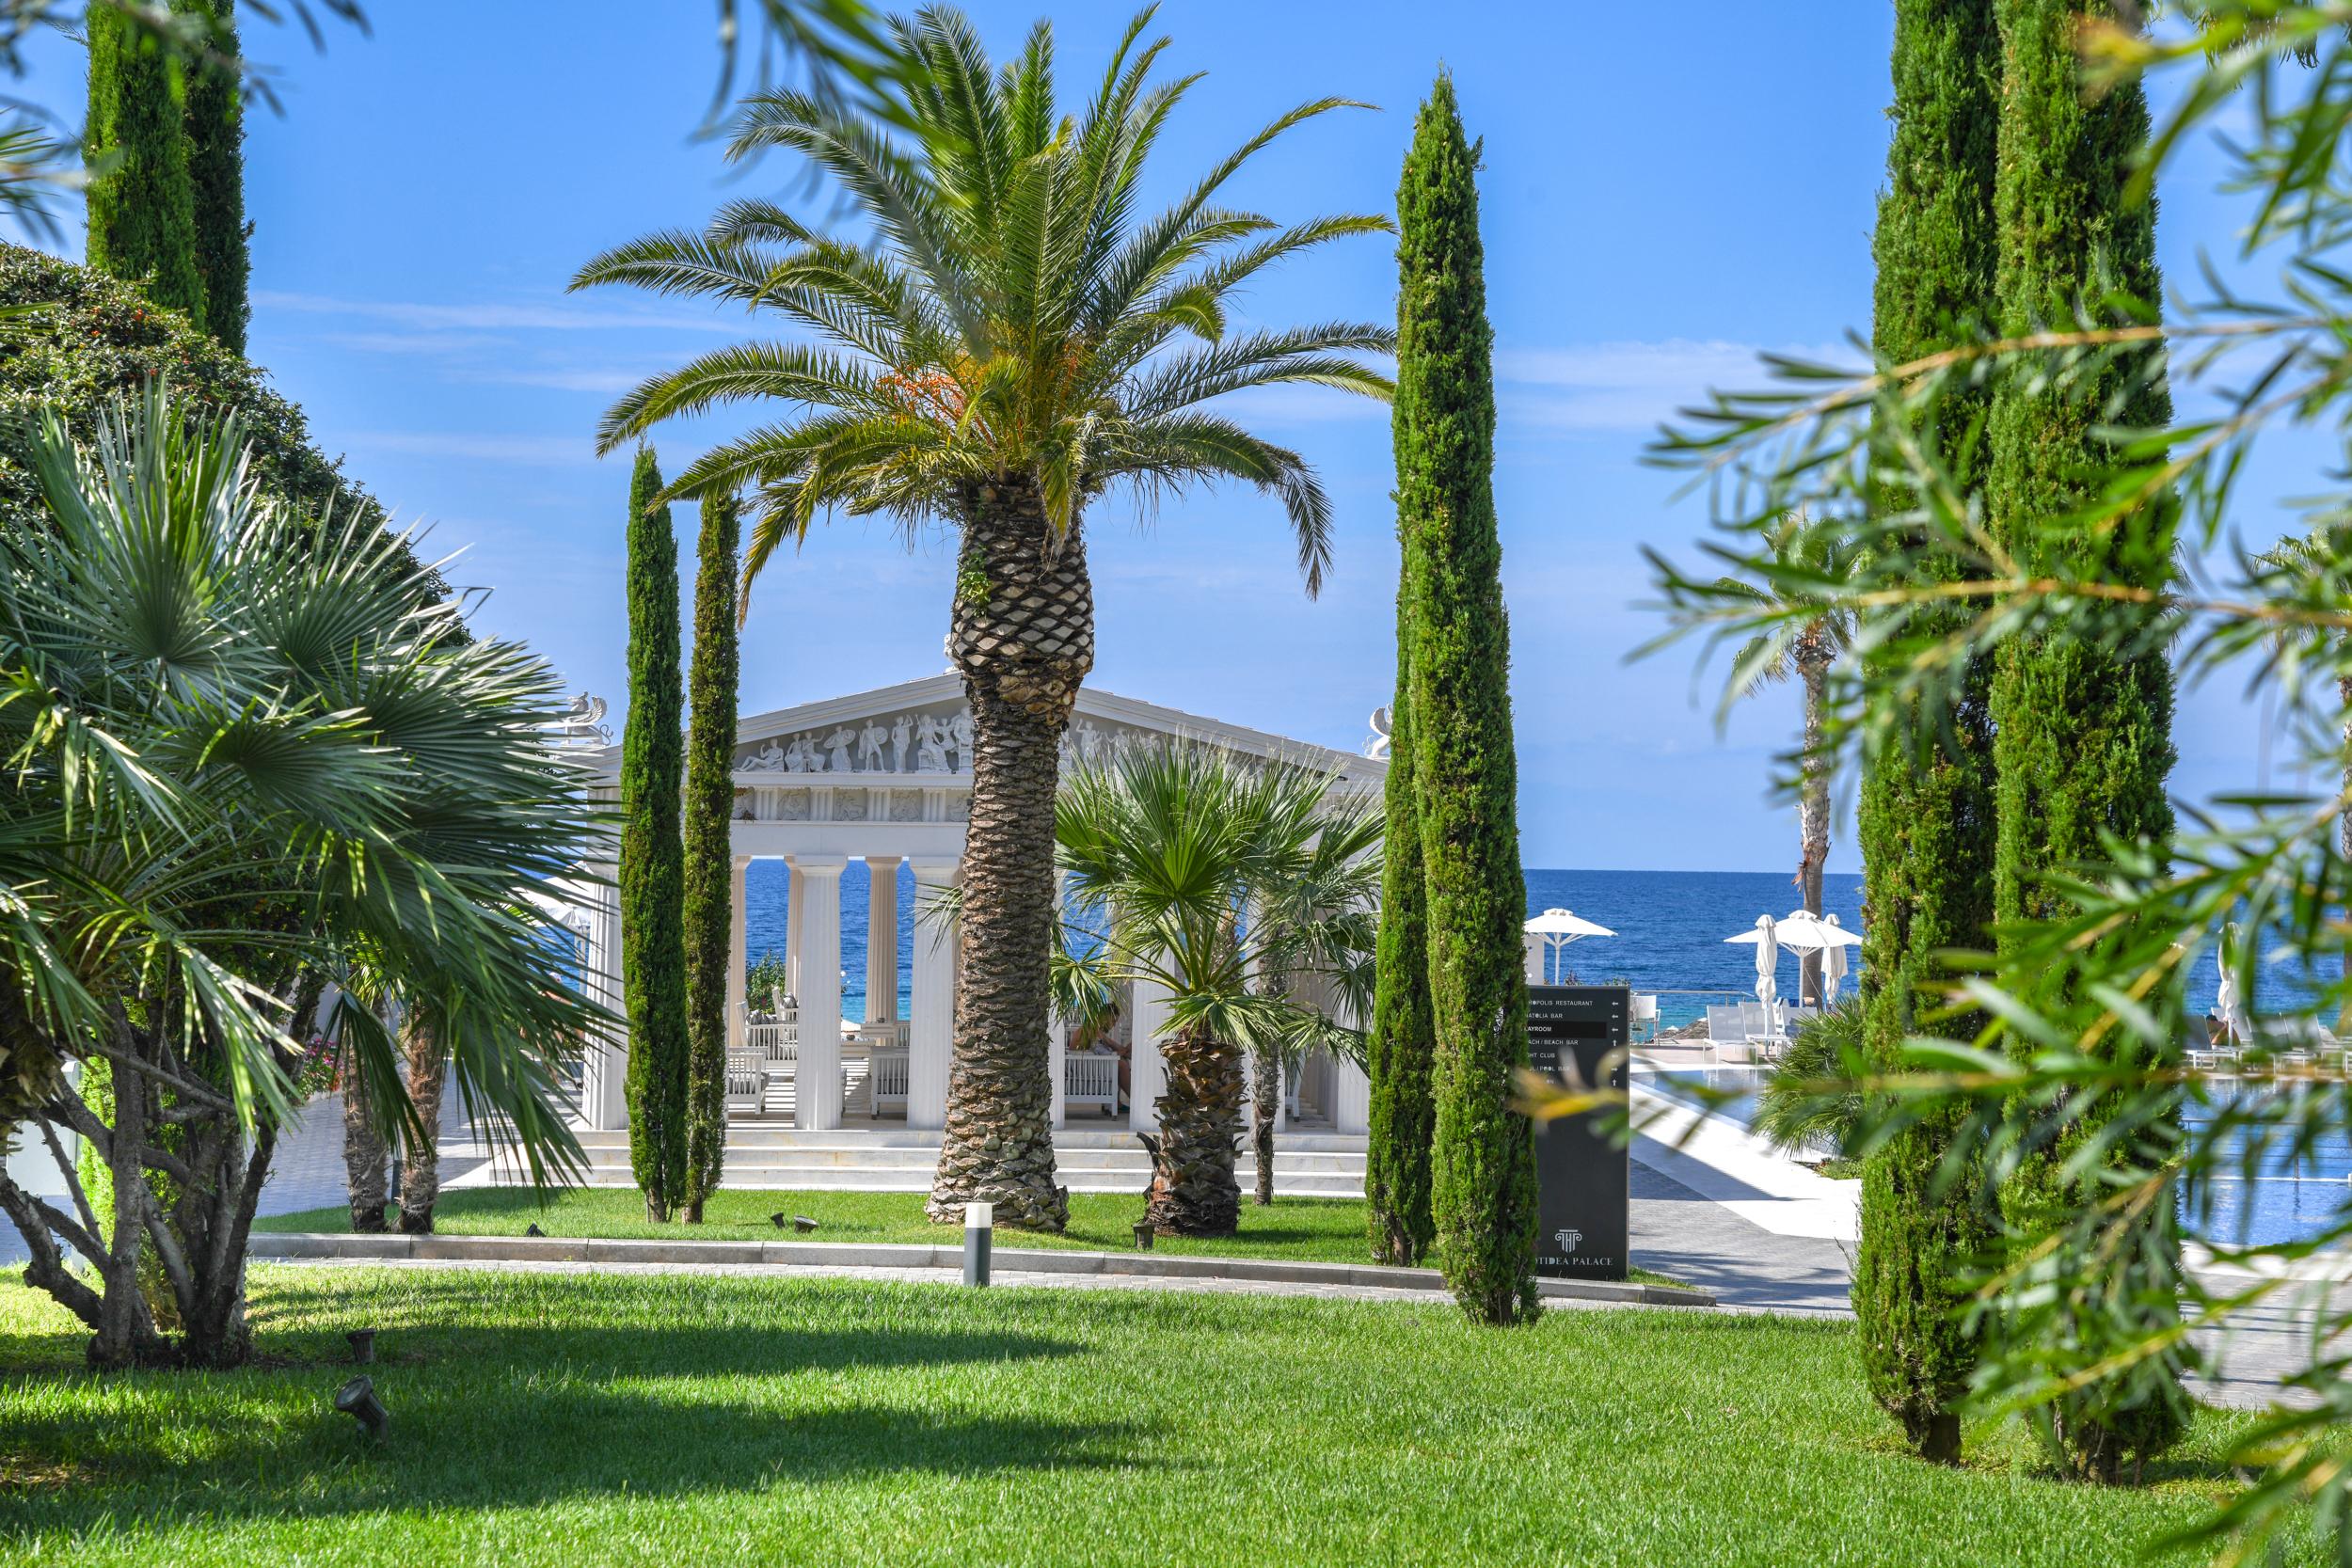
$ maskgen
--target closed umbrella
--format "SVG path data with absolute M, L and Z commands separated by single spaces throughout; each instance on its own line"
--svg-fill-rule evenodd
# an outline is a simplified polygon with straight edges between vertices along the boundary
M 1836 1003 L 1839 995 L 1842 981 L 1848 972 L 1847 949 L 1850 944 L 1858 945 L 1859 938 L 1840 928 L 1837 915 L 1832 911 L 1824 917 L 1823 923 L 1836 937 L 1844 939 L 1831 942 L 1823 952 L 1823 1002 L 1825 1006 Z
M 1754 942 L 1757 947 L 1756 991 L 1759 1001 L 1769 1007 L 1776 1001 L 1777 990 L 1775 974 L 1779 954 L 1777 925 L 1768 913 L 1758 917 L 1754 929 L 1737 934 L 1724 940 L 1732 943 Z
M 2215 1004 L 2215 1013 L 2220 1019 L 2224 1032 L 2232 1043 L 2242 1046 L 2248 1042 L 2251 1029 L 2241 1000 L 2235 973 L 2237 927 L 2233 923 L 2224 928 L 2221 955 L 2220 978 Z

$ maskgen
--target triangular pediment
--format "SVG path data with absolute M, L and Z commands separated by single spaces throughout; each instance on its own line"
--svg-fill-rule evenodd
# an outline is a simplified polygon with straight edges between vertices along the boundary
M 946 673 L 913 681 L 744 716 L 739 721 L 735 766 L 738 785 L 755 785 L 795 779 L 952 786 L 970 779 L 970 720 L 960 675 Z M 1075 761 L 1104 754 L 1123 745 L 1182 739 L 1218 747 L 1249 756 L 1284 758 L 1341 773 L 1350 784 L 1375 786 L 1386 774 L 1386 761 L 1311 744 L 1088 687 L 1082 688 L 1063 747 L 1064 759 Z M 609 768 L 617 773 L 618 747 L 608 748 Z

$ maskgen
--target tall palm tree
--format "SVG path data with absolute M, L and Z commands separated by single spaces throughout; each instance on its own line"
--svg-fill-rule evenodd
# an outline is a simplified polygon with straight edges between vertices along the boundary
M 744 342 L 644 383 L 608 411 L 598 441 L 609 451 L 666 419 L 743 401 L 783 405 L 777 419 L 701 456 L 670 487 L 680 498 L 752 487 L 755 514 L 744 567 L 746 590 L 776 551 L 831 511 L 888 516 L 909 534 L 943 524 L 960 539 L 946 646 L 964 682 L 974 727 L 972 802 L 961 874 L 963 945 L 946 1131 L 930 1209 L 950 1219 L 968 1199 L 993 1199 L 1006 1224 L 1059 1229 L 1067 1214 L 1054 1180 L 1046 1037 L 1057 745 L 1094 655 L 1094 619 L 1084 537 L 1090 505 L 1116 487 L 1145 503 L 1200 482 L 1237 479 L 1279 498 L 1289 517 L 1309 594 L 1318 592 L 1330 560 L 1330 504 L 1306 461 L 1202 404 L 1249 387 L 1307 382 L 1385 399 L 1391 382 L 1355 356 L 1391 348 L 1390 328 L 1351 323 L 1229 331 L 1233 293 L 1270 264 L 1335 238 L 1388 229 L 1385 217 L 1343 214 L 1290 226 L 1216 203 L 1232 176 L 1282 133 L 1345 103 L 1321 98 L 1279 116 L 1207 171 L 1173 207 L 1147 218 L 1137 209 L 1146 159 L 1195 76 L 1151 82 L 1165 39 L 1138 47 L 1150 10 L 1132 22 L 1080 115 L 1057 108 L 1051 28 L 1034 27 L 1020 56 L 997 71 L 959 12 L 936 8 L 892 27 L 911 64 L 903 133 L 792 91 L 748 99 L 731 142 L 737 159 L 781 148 L 803 154 L 837 184 L 866 225 L 865 244 L 821 231 L 769 200 L 730 203 L 703 233 L 662 232 L 611 250 L 580 269 L 574 287 L 623 283 L 771 311 L 815 341 Z
M 1154 1174 L 1146 1218 L 1165 1234 L 1231 1235 L 1240 1212 L 1235 1156 L 1242 1130 L 1244 1053 L 1275 1061 L 1341 1036 L 1320 996 L 1336 990 L 1362 1006 L 1375 932 L 1368 901 L 1377 889 L 1380 819 L 1368 799 L 1331 796 L 1332 776 L 1286 763 L 1253 764 L 1204 746 L 1180 742 L 1165 748 L 1130 747 L 1065 779 L 1057 807 L 1057 864 L 1069 883 L 1068 932 L 1100 937 L 1095 942 L 1064 942 L 1066 961 L 1097 994 L 1120 984 L 1160 987 L 1169 998 L 1169 1032 L 1160 1042 L 1167 1085 L 1155 1103 Z
M 1802 908 L 1815 914 L 1822 913 L 1822 878 L 1830 845 L 1830 759 L 1826 738 L 1828 676 L 1836 657 L 1851 644 L 1855 622 L 1851 611 L 1833 597 L 1836 590 L 1851 579 L 1861 554 L 1849 534 L 1828 522 L 1817 523 L 1799 513 L 1783 519 L 1771 540 L 1772 567 L 1764 585 L 1728 578 L 1718 580 L 1718 589 L 1777 611 L 1776 620 L 1740 650 L 1734 667 L 1730 691 L 1743 697 L 1793 676 L 1803 687 L 1804 725 L 1799 807 L 1801 848 L 1798 873 Z M 1822 992 L 1821 957 L 1817 951 L 1804 956 L 1800 999 L 1817 1003 Z

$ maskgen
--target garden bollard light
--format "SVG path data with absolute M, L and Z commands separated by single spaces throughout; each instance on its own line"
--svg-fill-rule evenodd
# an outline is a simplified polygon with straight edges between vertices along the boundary
M 963 1281 L 967 1286 L 985 1287 L 990 1283 L 990 1268 L 993 1241 L 993 1202 L 971 1202 L 964 1207 L 965 1231 L 963 1260 Z
M 805 1216 L 794 1216 L 792 1223 L 796 1232 L 803 1234 L 810 1233 L 818 1228 L 818 1223 L 816 1219 Z
M 342 1386 L 334 1397 L 333 1402 L 336 1409 L 351 1416 L 359 1422 L 367 1437 L 380 1439 L 389 1428 L 389 1414 L 376 1397 L 370 1378 L 360 1374 Z
M 1136 1222 L 1133 1228 L 1135 1243 L 1137 1250 L 1149 1250 L 1152 1249 L 1155 1231 L 1155 1226 L 1151 1220 Z
M 362 1365 L 374 1362 L 374 1342 L 377 1331 L 373 1329 L 363 1329 L 347 1332 L 346 1338 L 351 1349 L 353 1363 Z

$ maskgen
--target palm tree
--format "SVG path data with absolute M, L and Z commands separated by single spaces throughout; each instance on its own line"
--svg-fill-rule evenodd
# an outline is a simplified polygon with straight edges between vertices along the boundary
M 233 1364 L 247 1355 L 243 1262 L 255 1200 L 294 1101 L 297 1039 L 331 975 L 352 979 L 330 1013 L 382 1132 L 421 1132 L 386 1020 L 358 998 L 397 992 L 431 1018 L 462 1095 L 513 1136 L 539 1179 L 580 1161 L 560 1112 L 555 1071 L 605 1020 L 565 987 L 543 903 L 596 840 L 576 770 L 537 742 L 562 708 L 553 673 L 512 644 L 472 640 L 435 576 L 396 538 L 357 515 L 300 518 L 249 481 L 240 421 L 193 417 L 151 385 L 142 404 L 103 420 L 94 451 L 79 452 L 53 414 L 32 442 L 46 516 L 0 528 L 0 743 L 10 784 L 0 801 L 0 1127 L 67 1168 L 62 1207 L 0 1172 L 0 1202 L 31 1253 L 24 1275 L 88 1325 L 94 1364 Z M 63 1079 L 72 1058 L 111 1069 L 111 1103 L 103 1119 Z M 108 1214 L 61 1152 L 69 1132 L 102 1152 Z M 140 1287 L 143 1272 L 161 1275 L 160 1316 Z M 93 1264 L 94 1281 L 68 1264 L 66 1245 Z M 150 1173 L 169 1178 L 167 1205 L 150 1189 Z
M 2250 562 L 2268 597 L 2298 601 L 2316 614 L 2340 615 L 2352 606 L 2352 531 L 2344 524 L 2320 524 L 2305 534 L 2286 538 Z M 2345 802 L 2339 826 L 2339 853 L 2352 860 L 2352 641 L 2305 623 L 2280 623 L 2268 640 L 2271 657 L 2305 667 L 2335 672 L 2339 731 L 2343 738 L 2343 792 Z
M 640 386 L 608 411 L 598 441 L 609 451 L 667 419 L 744 401 L 782 404 L 781 416 L 694 461 L 669 488 L 677 497 L 754 489 L 745 590 L 785 542 L 802 543 L 819 514 L 882 515 L 908 533 L 945 524 L 959 539 L 946 647 L 964 682 L 974 728 L 972 803 L 961 871 L 963 945 L 946 1130 L 930 1210 L 951 1219 L 968 1199 L 993 1199 L 1004 1223 L 1058 1230 L 1067 1213 L 1054 1179 L 1046 1039 L 1057 745 L 1093 658 L 1094 623 L 1084 530 L 1091 504 L 1116 487 L 1146 503 L 1197 483 L 1239 479 L 1281 500 L 1310 594 L 1319 592 L 1330 557 L 1330 504 L 1306 460 L 1202 404 L 1247 388 L 1305 382 L 1385 399 L 1390 380 L 1354 356 L 1392 347 L 1389 327 L 1349 323 L 1229 331 L 1233 293 L 1272 263 L 1333 239 L 1388 229 L 1381 216 L 1327 216 L 1292 227 L 1216 203 L 1231 177 L 1279 135 L 1344 103 L 1322 98 L 1279 116 L 1206 172 L 1172 208 L 1145 218 L 1137 209 L 1147 157 L 1194 77 L 1150 81 L 1166 39 L 1137 48 L 1150 10 L 1135 18 L 1078 117 L 1057 109 L 1051 27 L 1034 27 L 1019 58 L 997 71 L 959 12 L 934 8 L 892 27 L 910 66 L 903 134 L 800 92 L 748 99 L 730 145 L 739 160 L 778 148 L 803 154 L 838 185 L 871 234 L 866 245 L 820 231 L 768 200 L 728 204 L 705 232 L 663 232 L 620 246 L 582 267 L 573 286 L 624 283 L 771 311 L 816 341 L 752 342 L 722 349 Z
M 1835 591 L 1851 579 L 1861 554 L 1850 536 L 1831 524 L 1813 522 L 1799 512 L 1784 518 L 1771 539 L 1771 567 L 1764 585 L 1729 578 L 1719 579 L 1716 589 L 1774 610 L 1774 622 L 1742 647 L 1735 662 L 1730 689 L 1735 696 L 1753 695 L 1768 685 L 1795 677 L 1804 690 L 1804 737 L 1801 756 L 1799 885 L 1803 909 L 1822 913 L 1822 878 L 1830 844 L 1830 757 L 1826 736 L 1828 673 L 1838 656 L 1851 646 L 1855 624 L 1851 610 L 1836 600 Z M 1809 951 L 1803 958 L 1800 1000 L 1818 1003 L 1822 990 L 1821 955 Z
M 1367 902 L 1377 887 L 1380 820 L 1366 799 L 1331 796 L 1332 776 L 1286 763 L 1248 764 L 1225 752 L 1182 742 L 1163 748 L 1129 747 L 1063 781 L 1056 810 L 1057 863 L 1070 888 L 1063 961 L 1098 995 L 1120 984 L 1158 986 L 1169 996 L 1169 1034 L 1160 1041 L 1167 1086 L 1154 1104 L 1159 1125 L 1147 1217 L 1163 1234 L 1226 1235 L 1235 1230 L 1240 1207 L 1234 1159 L 1242 1130 L 1243 1052 L 1276 1061 L 1344 1035 L 1312 999 L 1328 989 L 1362 1006 L 1375 931 Z M 1270 1134 L 1260 1160 L 1271 1163 Z

